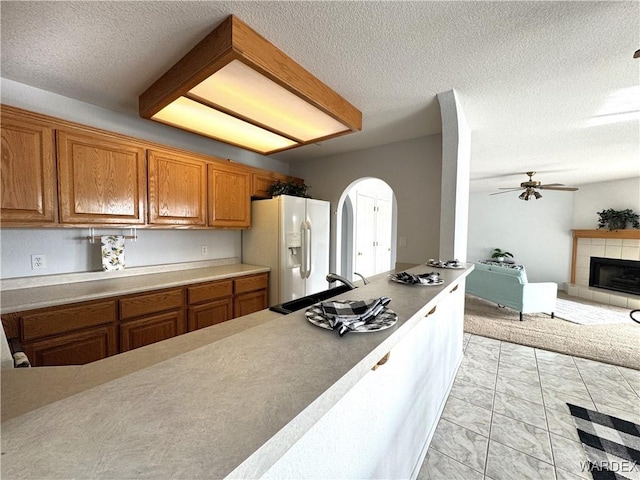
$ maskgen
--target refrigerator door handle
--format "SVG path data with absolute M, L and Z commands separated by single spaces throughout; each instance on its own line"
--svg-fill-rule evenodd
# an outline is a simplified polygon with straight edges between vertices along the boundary
M 307 256 L 306 252 L 307 248 L 306 229 L 306 222 L 302 222 L 301 227 L 301 254 L 300 277 L 303 279 L 307 278 L 307 266 L 306 262 Z
M 307 234 L 305 235 L 306 245 L 305 249 L 306 261 L 306 277 L 304 278 L 309 278 L 312 272 L 312 230 L 310 221 L 306 221 Z

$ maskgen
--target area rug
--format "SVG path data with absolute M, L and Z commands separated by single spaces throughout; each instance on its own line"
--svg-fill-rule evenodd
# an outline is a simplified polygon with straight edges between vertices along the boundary
M 634 323 L 629 316 L 629 310 L 618 307 L 606 306 L 596 306 L 582 302 L 574 298 L 570 300 L 569 299 L 557 298 L 555 316 L 571 322 L 586 325 L 610 324 L 621 323 Z
M 636 480 L 640 479 L 640 426 L 625 420 L 581 407 L 567 403 L 573 418 L 588 461 L 581 464 L 582 471 L 591 473 L 594 480 L 617 479 L 623 479 Z
M 640 370 L 640 324 L 634 322 L 630 324 L 615 324 L 583 325 L 570 322 L 541 313 L 523 315 L 523 321 L 519 321 L 519 315 L 517 311 L 507 308 L 500 308 L 494 303 L 466 294 L 465 317 L 464 328 L 465 332 L 547 350 Z

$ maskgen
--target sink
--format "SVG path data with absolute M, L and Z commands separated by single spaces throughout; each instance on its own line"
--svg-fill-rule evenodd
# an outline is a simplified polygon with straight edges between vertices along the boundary
M 333 288 L 310 295 L 282 303 L 278 305 L 274 305 L 268 309 L 283 314 L 288 314 L 308 307 L 314 304 L 331 298 L 342 293 L 352 290 L 352 288 L 346 285 L 340 285 Z

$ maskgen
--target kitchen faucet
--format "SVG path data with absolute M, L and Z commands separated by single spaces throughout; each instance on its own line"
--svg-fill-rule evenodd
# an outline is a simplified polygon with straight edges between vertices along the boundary
M 353 289 L 357 288 L 355 284 L 343 277 L 334 273 L 330 273 L 326 276 L 326 280 L 329 284 L 334 282 L 339 281 L 343 283 Z M 354 274 L 362 278 L 365 285 L 371 282 L 359 273 L 354 272 Z

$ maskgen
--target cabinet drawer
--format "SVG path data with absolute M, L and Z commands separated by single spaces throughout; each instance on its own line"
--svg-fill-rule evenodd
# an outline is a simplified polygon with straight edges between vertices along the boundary
M 142 318 L 122 323 L 120 326 L 120 351 L 124 352 L 147 345 L 171 338 L 185 333 L 184 317 L 181 310 Z
M 266 290 L 262 290 L 236 296 L 234 300 L 234 318 L 235 318 L 250 314 L 267 308 L 267 294 Z
M 233 293 L 233 284 L 232 280 L 224 280 L 201 285 L 193 286 L 187 288 L 188 302 L 190 305 L 227 297 L 231 296 Z
M 183 296 L 182 289 L 178 288 L 145 295 L 139 295 L 119 300 L 120 304 L 120 319 L 126 319 L 163 311 L 173 309 L 178 309 L 183 307 Z
M 23 315 L 22 318 L 22 340 L 30 340 L 68 332 L 88 327 L 100 325 L 116 321 L 116 305 L 115 301 L 102 302 L 71 307 L 57 308 L 53 310 Z
M 234 280 L 235 286 L 235 294 L 238 294 L 262 289 L 266 289 L 268 286 L 268 274 L 267 273 L 236 279 Z
M 81 365 L 95 361 L 117 354 L 117 339 L 115 326 L 104 326 L 67 334 L 50 339 L 46 339 L 25 343 L 23 347 L 33 366 Z

